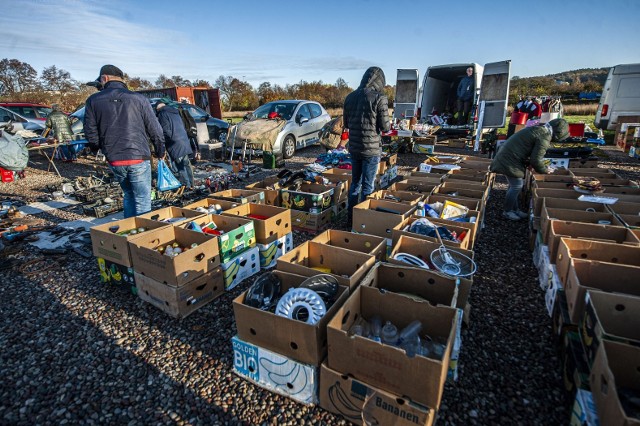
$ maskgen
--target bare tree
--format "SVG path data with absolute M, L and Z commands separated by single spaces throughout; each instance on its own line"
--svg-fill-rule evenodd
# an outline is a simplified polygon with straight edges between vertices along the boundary
M 192 86 L 192 84 L 188 79 L 184 79 L 183 77 L 176 75 L 177 76 L 172 76 L 171 79 L 173 82 L 175 86 L 185 87 L 186 86 Z
M 135 91 L 138 90 L 152 89 L 153 85 L 149 80 L 143 79 L 139 77 L 129 77 L 126 73 L 124 77 L 127 82 L 127 84 L 130 89 Z
M 16 59 L 9 59 L 5 58 L 0 61 L 0 94 L 5 95 L 13 95 L 20 92 L 37 89 L 39 85 L 37 78 L 37 73 L 33 67 L 26 62 L 22 62 Z
M 51 66 L 43 69 L 40 79 L 45 90 L 62 93 L 67 93 L 74 90 L 78 87 L 78 82 L 72 79 L 70 73 L 65 70 L 57 68 L 54 64 Z
M 199 79 L 192 81 L 192 85 L 195 87 L 203 87 L 212 88 L 211 83 L 210 85 L 209 81 Z
M 164 75 L 165 74 L 161 74 L 155 82 L 155 88 L 175 87 L 176 85 L 173 80 Z

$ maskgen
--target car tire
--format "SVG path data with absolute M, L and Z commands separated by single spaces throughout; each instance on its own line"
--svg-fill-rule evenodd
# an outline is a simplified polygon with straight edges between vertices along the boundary
M 227 134 L 228 129 L 224 129 L 218 128 L 216 127 L 215 135 L 216 135 L 215 139 L 220 142 L 223 143 L 225 143 L 226 142 Z
M 289 159 L 293 157 L 295 153 L 296 144 L 295 139 L 292 135 L 287 135 L 284 140 L 282 144 L 282 148 L 283 156 L 285 159 Z

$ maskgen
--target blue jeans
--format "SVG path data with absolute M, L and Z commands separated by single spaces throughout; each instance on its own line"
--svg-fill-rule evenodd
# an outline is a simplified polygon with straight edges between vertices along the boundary
M 505 176 L 508 182 L 509 186 L 505 196 L 504 207 L 504 212 L 512 211 L 516 211 L 520 210 L 519 201 L 519 196 L 522 190 L 524 180 L 520 178 Z
M 374 192 L 374 182 L 380 160 L 380 156 L 370 157 L 364 157 L 358 154 L 351 154 L 352 164 L 352 183 L 349 191 L 348 212 L 348 221 L 352 222 L 353 207 L 363 201 L 369 195 Z
M 188 188 L 192 188 L 194 185 L 194 180 L 192 168 L 190 160 L 189 155 L 186 155 L 174 161 L 171 161 L 171 167 L 174 174 L 177 174 L 178 179 L 182 185 Z
M 129 166 L 110 166 L 115 176 L 116 181 L 119 183 L 124 193 L 124 218 L 136 216 L 151 211 L 151 165 L 149 159 L 141 163 Z

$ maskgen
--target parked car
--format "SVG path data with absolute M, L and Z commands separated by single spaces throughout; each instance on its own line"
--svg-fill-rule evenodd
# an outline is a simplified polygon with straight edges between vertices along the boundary
M 44 123 L 49 115 L 52 111 L 51 107 L 44 105 L 33 103 L 6 102 L 4 103 L 0 103 L 0 107 L 1 106 L 10 110 L 14 112 L 31 121 L 33 120 Z
M 321 104 L 317 102 L 305 100 L 281 100 L 267 103 L 261 106 L 252 113 L 249 118 L 250 120 L 269 119 L 276 115 L 287 122 L 277 136 L 276 140 L 273 145 L 273 153 L 282 153 L 284 158 L 290 158 L 295 154 L 296 150 L 305 147 L 315 144 L 320 140 L 319 133 L 323 126 L 332 119 Z
M 11 121 L 13 125 L 16 130 L 24 129 L 33 131 L 39 134 L 44 130 L 44 122 L 40 121 L 35 121 L 29 120 L 25 117 L 10 110 L 4 107 L 0 106 L 0 125 L 6 124 L 7 122 Z

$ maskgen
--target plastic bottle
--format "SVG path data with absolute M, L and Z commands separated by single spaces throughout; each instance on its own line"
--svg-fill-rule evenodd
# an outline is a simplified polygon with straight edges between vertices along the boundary
M 423 206 L 425 211 L 428 216 L 435 218 L 439 218 L 439 214 L 428 204 L 427 203 L 423 203 Z
M 370 320 L 370 324 L 371 332 L 369 337 L 373 340 L 377 342 L 381 342 L 382 318 L 378 315 L 374 315 Z
M 425 203 L 423 202 L 418 202 L 417 205 L 416 212 L 415 210 L 415 215 L 418 216 L 425 217 L 426 214 L 424 213 L 426 212 L 425 207 Z
M 405 341 L 411 340 L 418 335 L 422 328 L 422 324 L 420 320 L 415 320 L 402 329 L 399 335 L 399 342 L 401 343 Z
M 398 339 L 398 334 L 397 327 L 388 320 L 382 328 L 381 333 L 381 337 L 382 343 L 396 346 Z

